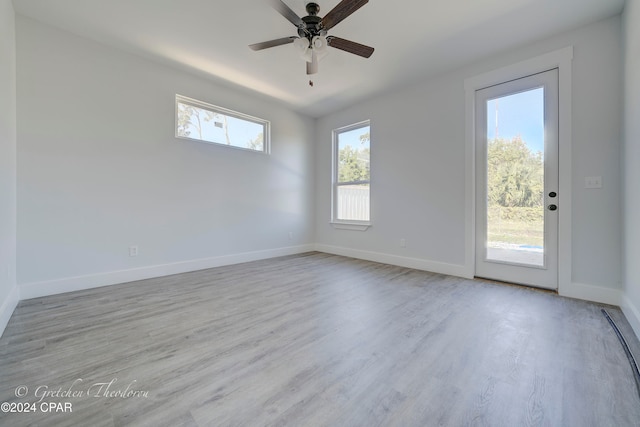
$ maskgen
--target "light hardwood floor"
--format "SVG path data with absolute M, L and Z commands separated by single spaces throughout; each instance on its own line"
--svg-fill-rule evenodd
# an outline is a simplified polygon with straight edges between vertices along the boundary
M 0 413 L 0 425 L 151 426 L 640 426 L 640 402 L 626 355 L 597 304 L 563 298 L 543 291 L 464 279 L 318 253 L 309 253 L 31 300 L 20 302 L 0 342 L 0 402 L 38 402 L 45 391 L 53 392 L 41 402 L 70 402 L 73 413 L 42 413 L 39 402 L 33 414 Z M 619 309 L 606 307 L 638 356 L 639 344 Z M 118 397 L 128 387 L 148 396 Z M 63 397 L 70 388 L 81 395 Z M 97 385 L 115 380 L 108 390 Z

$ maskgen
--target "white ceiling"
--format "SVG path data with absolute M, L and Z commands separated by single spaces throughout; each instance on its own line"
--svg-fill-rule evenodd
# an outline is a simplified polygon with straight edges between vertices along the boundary
M 622 11 L 625 0 L 373 0 L 331 30 L 330 34 L 375 47 L 376 51 L 369 60 L 335 49 L 320 61 L 320 73 L 311 77 L 315 86 L 310 87 L 304 64 L 291 44 L 256 52 L 248 48 L 249 44 L 296 34 L 294 26 L 275 11 L 267 0 L 14 0 L 14 8 L 18 13 L 109 45 L 206 75 L 248 88 L 279 99 L 305 114 L 318 117 L 382 91 L 466 64 L 495 53 L 606 17 L 614 16 Z M 300 16 L 305 16 L 305 0 L 284 0 Z M 338 4 L 340 0 L 319 0 L 321 17 Z

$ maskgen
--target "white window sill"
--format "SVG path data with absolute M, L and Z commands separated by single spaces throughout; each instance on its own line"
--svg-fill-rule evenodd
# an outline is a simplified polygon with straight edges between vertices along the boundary
M 358 231 L 366 231 L 372 224 L 369 222 L 339 222 L 333 221 L 330 223 L 334 228 L 338 229 Z

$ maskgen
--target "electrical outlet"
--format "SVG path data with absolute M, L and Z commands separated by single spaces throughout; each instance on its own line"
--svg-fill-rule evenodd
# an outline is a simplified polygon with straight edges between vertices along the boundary
M 293 240 L 293 236 L 294 236 L 293 232 L 290 231 L 288 234 L 288 238 L 290 241 Z
M 406 247 L 406 239 L 402 238 L 401 240 L 400 238 L 400 247 L 404 247 L 402 248 Z
M 132 257 L 138 256 L 138 246 L 133 245 L 135 246 L 129 246 L 129 256 Z

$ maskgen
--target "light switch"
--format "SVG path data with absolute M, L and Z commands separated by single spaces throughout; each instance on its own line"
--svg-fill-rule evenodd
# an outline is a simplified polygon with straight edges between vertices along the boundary
M 586 177 L 585 180 L 585 188 L 590 189 L 598 189 L 602 188 L 602 177 L 600 176 L 593 176 L 591 177 Z

